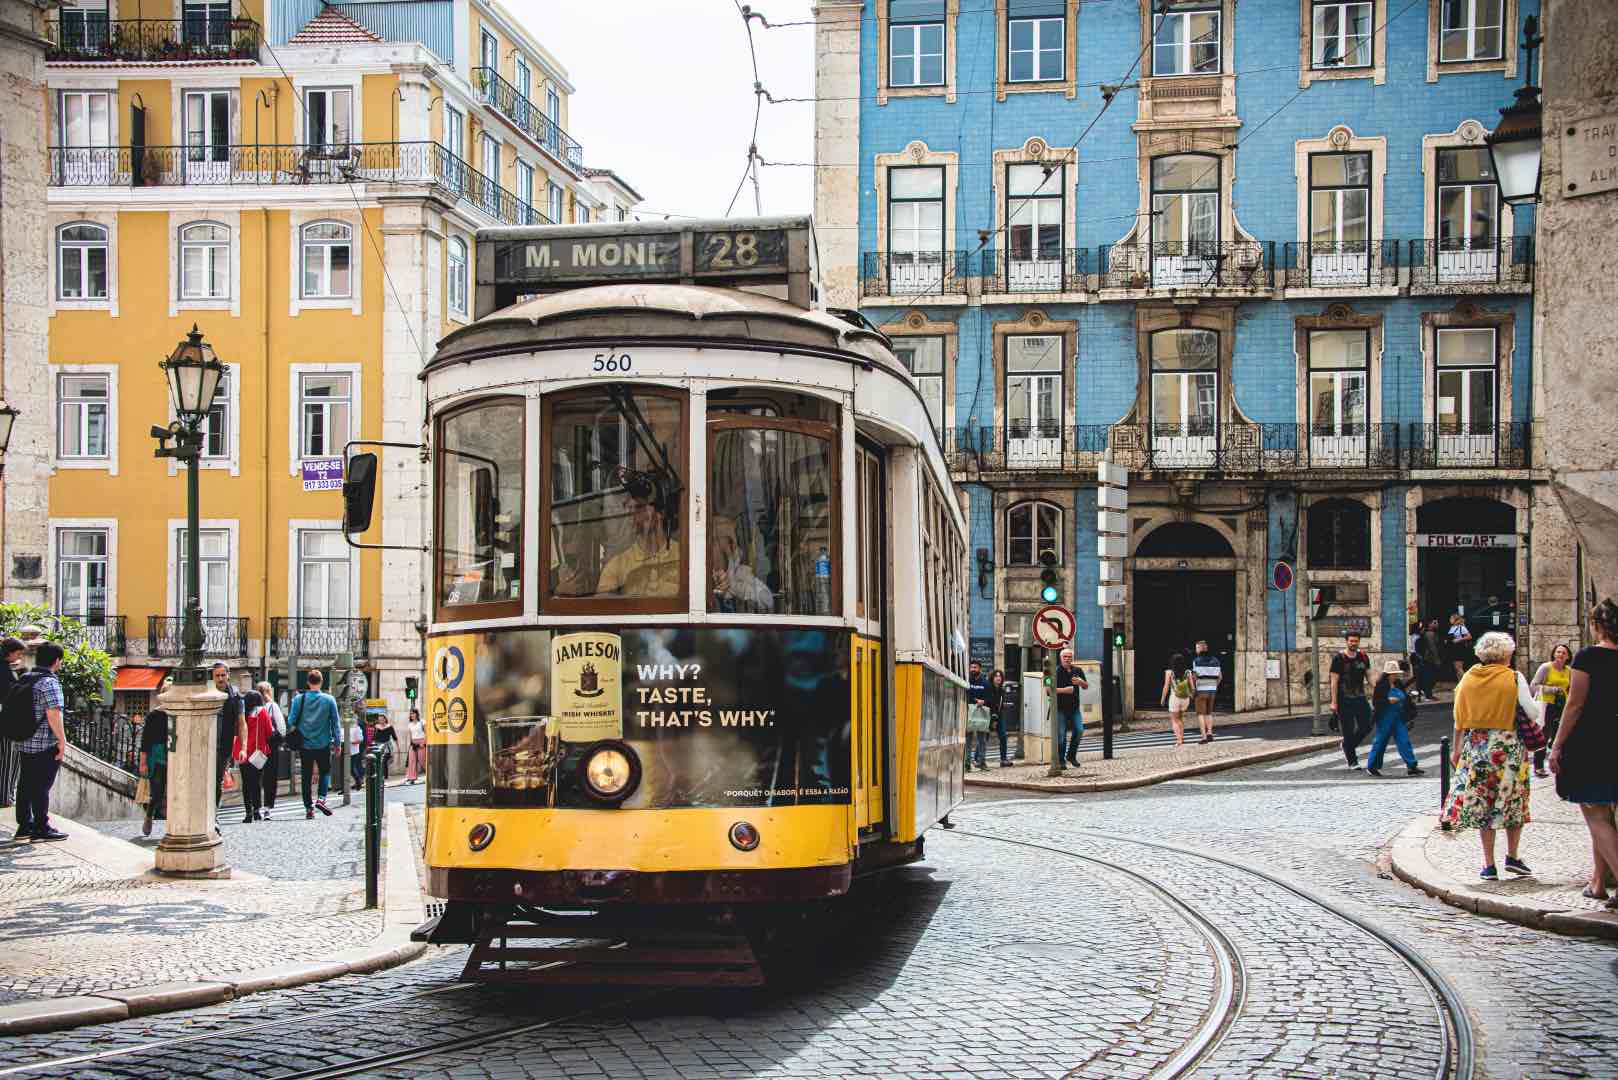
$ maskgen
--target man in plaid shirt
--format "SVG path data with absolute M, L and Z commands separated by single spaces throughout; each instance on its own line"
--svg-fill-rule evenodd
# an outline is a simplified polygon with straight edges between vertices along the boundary
M 19 827 L 17 838 L 29 837 L 35 841 L 63 840 L 68 835 L 51 827 L 48 815 L 49 796 L 65 752 L 66 739 L 63 724 L 64 699 L 61 684 L 57 677 L 64 655 L 63 649 L 55 643 L 45 642 L 38 646 L 35 654 L 36 670 L 42 675 L 34 685 L 35 732 L 20 745 L 22 802 L 18 806 Z

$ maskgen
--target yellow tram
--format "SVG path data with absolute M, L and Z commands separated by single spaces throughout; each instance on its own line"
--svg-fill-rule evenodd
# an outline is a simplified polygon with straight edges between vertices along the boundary
M 559 969 L 559 950 L 521 945 L 532 937 L 643 939 L 651 930 L 753 927 L 775 907 L 841 896 L 859 875 L 920 858 L 923 833 L 960 801 L 966 705 L 966 526 L 922 398 L 885 337 L 857 315 L 818 307 L 813 228 L 808 218 L 497 229 L 479 236 L 478 319 L 444 338 L 423 372 L 431 462 L 426 853 L 431 892 L 448 903 L 417 935 L 430 941 L 474 943 L 468 976 L 580 981 L 754 981 L 746 956 L 725 943 L 652 948 L 647 966 L 598 948 Z M 356 454 L 349 466 L 350 527 L 367 522 L 378 461 Z

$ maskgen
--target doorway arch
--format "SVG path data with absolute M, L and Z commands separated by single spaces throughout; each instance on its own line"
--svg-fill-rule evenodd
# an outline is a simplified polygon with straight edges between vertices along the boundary
M 1237 559 L 1233 544 L 1219 528 L 1199 521 L 1166 521 L 1144 535 L 1136 545 L 1131 562 L 1135 708 L 1159 708 L 1164 671 L 1173 653 L 1184 653 L 1189 663 L 1196 641 L 1204 638 L 1220 660 L 1224 673 L 1215 701 L 1221 708 L 1234 708 L 1237 646 Z
M 1452 613 L 1461 613 L 1474 639 L 1489 631 L 1501 631 L 1516 636 L 1518 509 L 1509 503 L 1488 496 L 1458 495 L 1423 503 L 1416 508 L 1416 593 L 1419 615 L 1424 619 L 1439 619 L 1442 628 Z

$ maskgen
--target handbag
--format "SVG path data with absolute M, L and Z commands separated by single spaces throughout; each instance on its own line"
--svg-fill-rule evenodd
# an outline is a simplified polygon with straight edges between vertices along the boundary
M 980 704 L 974 704 L 969 707 L 967 726 L 967 732 L 972 733 L 987 733 L 990 729 L 992 720 L 990 711 L 987 706 Z
M 134 801 L 139 805 L 145 805 L 149 804 L 151 800 L 150 787 L 150 782 L 147 777 L 143 776 L 138 779 L 134 797 Z
M 290 750 L 295 752 L 304 750 L 304 739 L 300 728 L 288 716 L 287 733 L 285 737 L 285 746 Z M 300 693 L 300 699 L 304 696 Z
M 1519 706 L 1516 711 L 1515 727 L 1518 738 L 1524 749 L 1530 752 L 1538 752 L 1547 746 L 1547 738 L 1543 725 L 1529 718 Z

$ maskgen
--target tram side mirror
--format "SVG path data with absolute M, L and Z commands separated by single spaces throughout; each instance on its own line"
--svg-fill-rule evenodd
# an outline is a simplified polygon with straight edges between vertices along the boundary
M 348 534 L 363 533 L 369 529 L 372 520 L 377 474 L 377 455 L 373 453 L 361 453 L 349 458 L 345 472 L 342 491 L 344 500 L 344 529 Z
M 474 544 L 479 549 L 493 547 L 495 540 L 497 509 L 497 498 L 494 488 L 492 469 L 479 467 L 471 475 L 474 503 Z

